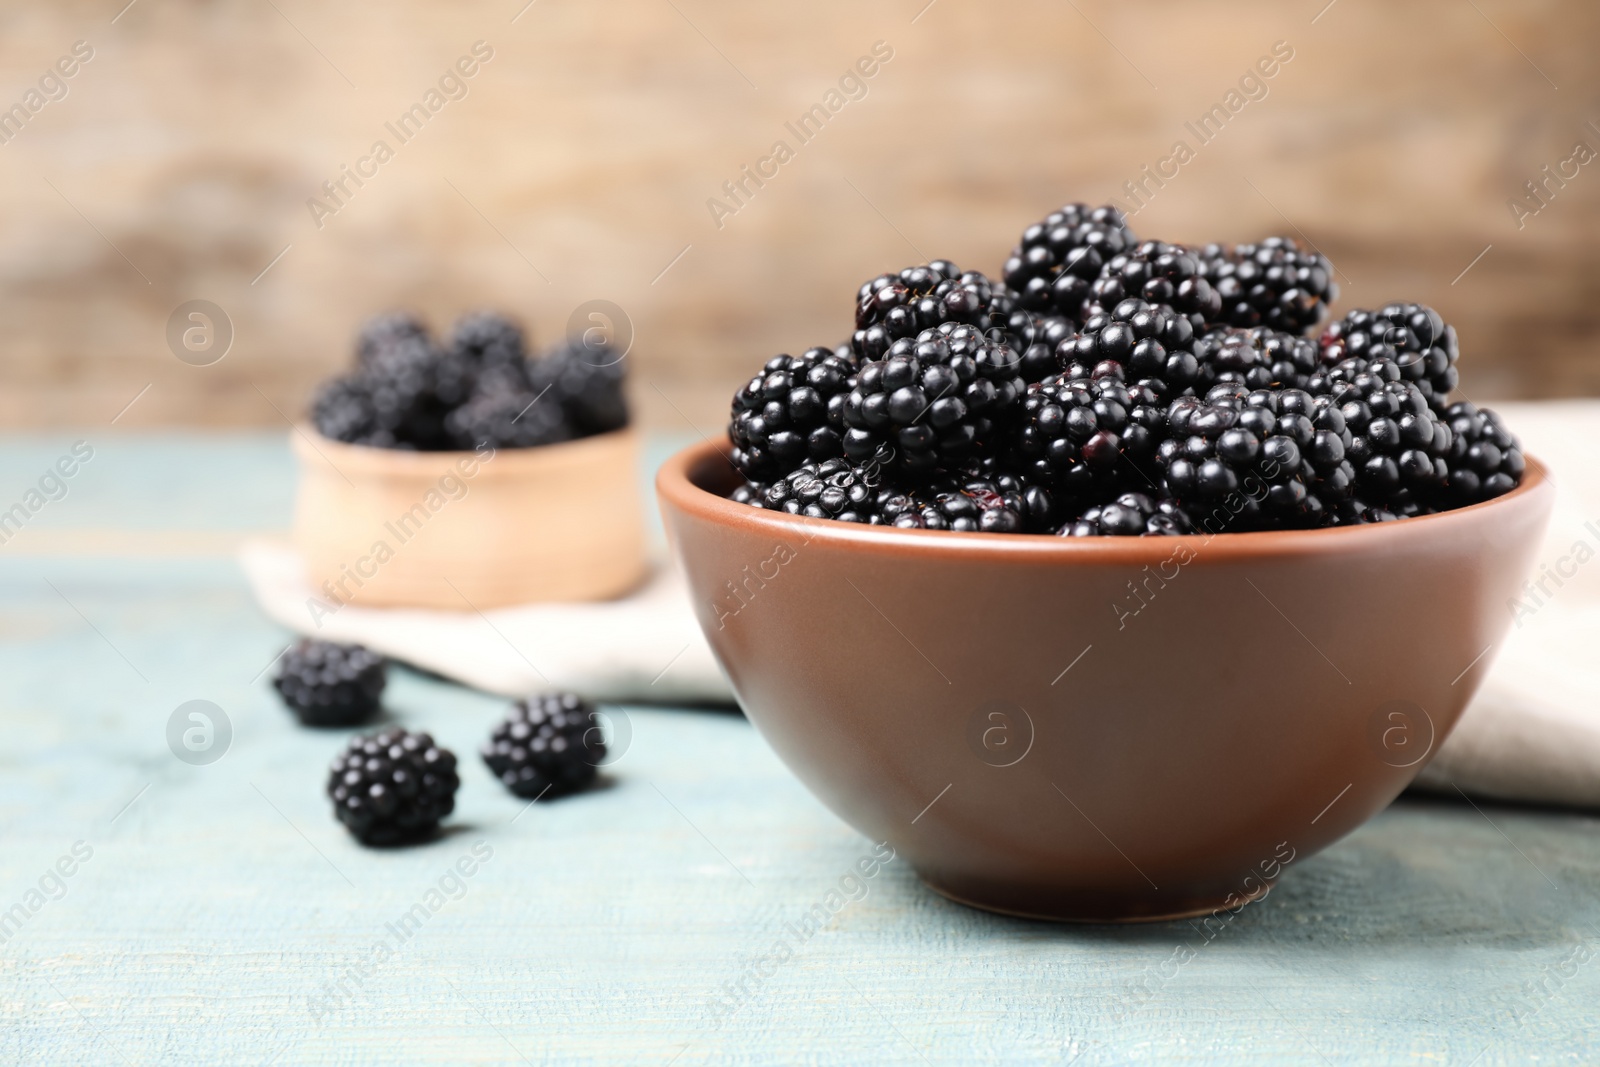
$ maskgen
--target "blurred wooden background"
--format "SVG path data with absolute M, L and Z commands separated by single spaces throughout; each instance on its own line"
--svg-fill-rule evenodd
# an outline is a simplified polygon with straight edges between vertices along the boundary
M 1600 162 L 1584 166 L 1519 228 L 1506 202 L 1586 143 L 1600 150 L 1599 9 L 1575 0 L 1435 0 L 1402 6 L 1358 0 L 1276 2 L 875 0 L 719 5 L 700 0 L 535 0 L 327 5 L 304 0 L 75 0 L 6 5 L 0 14 L 0 109 L 17 102 L 80 39 L 95 56 L 0 149 L 0 420 L 6 427 L 106 424 L 149 385 L 117 425 L 273 424 L 301 410 L 314 384 L 345 361 L 353 327 L 372 310 L 412 305 L 441 322 L 474 305 L 512 308 L 549 340 L 582 301 L 603 297 L 627 309 L 636 330 L 633 389 L 648 423 L 714 430 L 731 386 L 768 355 L 846 336 L 855 285 L 870 275 L 936 255 L 993 272 L 1024 225 L 1065 200 L 1103 201 L 1157 160 L 1279 40 L 1295 55 L 1134 220 L 1139 234 L 1189 242 L 1303 232 L 1336 261 L 1348 308 L 1404 297 L 1431 302 L 1460 327 L 1469 396 L 1544 396 L 1600 392 Z M 187 299 L 209 299 L 227 310 L 237 336 L 225 360 L 204 368 L 178 362 L 164 340 L 168 314 Z M 804 147 L 785 129 L 880 40 L 894 51 L 869 86 Z M 403 147 L 384 130 L 480 39 L 494 57 Z M 705 202 L 783 137 L 796 155 L 719 230 Z M 319 230 L 305 202 L 381 137 L 397 151 Z

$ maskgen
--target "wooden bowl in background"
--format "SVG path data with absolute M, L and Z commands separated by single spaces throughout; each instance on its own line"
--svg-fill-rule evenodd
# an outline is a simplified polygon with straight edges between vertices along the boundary
M 293 534 L 312 585 L 334 604 L 472 610 L 535 602 L 600 600 L 620 595 L 637 585 L 646 574 L 645 537 L 637 480 L 638 439 L 631 429 L 548 446 L 471 452 L 408 452 L 335 442 L 303 426 L 291 438 L 301 471 Z

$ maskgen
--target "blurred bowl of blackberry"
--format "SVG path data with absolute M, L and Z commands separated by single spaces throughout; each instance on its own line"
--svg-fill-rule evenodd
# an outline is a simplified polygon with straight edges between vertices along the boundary
M 657 491 L 704 630 L 745 711 L 791 768 L 835 812 L 874 840 L 889 840 L 933 888 L 963 903 L 1026 916 L 1092 921 L 1153 920 L 1231 909 L 1263 896 L 1285 868 L 1360 825 L 1404 789 L 1450 730 L 1489 667 L 1553 506 L 1552 485 L 1496 414 L 1455 396 L 1460 339 L 1434 309 L 1404 300 L 1326 320 L 1339 294 L 1332 263 L 1294 238 L 1190 247 L 1137 237 L 1114 208 L 1070 204 L 1026 229 L 996 278 L 939 259 L 875 277 L 856 289 L 851 339 L 769 358 L 732 397 L 727 443 L 692 447 L 662 466 Z
M 576 337 L 532 353 L 521 325 L 498 312 L 480 311 L 462 316 L 441 341 L 414 315 L 393 312 L 370 319 L 357 337 L 353 368 L 318 389 L 307 423 L 290 437 L 301 468 L 294 537 L 322 603 L 312 610 L 333 611 L 345 604 L 475 610 L 521 603 L 607 599 L 629 591 L 646 573 L 644 527 L 636 480 L 639 446 L 623 391 L 625 355 L 602 342 Z

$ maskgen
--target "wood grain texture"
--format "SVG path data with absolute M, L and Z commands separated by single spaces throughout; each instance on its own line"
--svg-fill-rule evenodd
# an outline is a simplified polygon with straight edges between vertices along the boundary
M 1122 929 L 1056 926 L 997 918 L 943 901 L 893 862 L 775 968 L 765 961 L 871 848 L 803 791 L 741 717 L 689 709 L 627 708 L 633 739 L 598 791 L 524 811 L 471 756 L 501 707 L 495 700 L 401 671 L 386 702 L 394 721 L 425 728 L 464 757 L 459 808 L 442 840 L 406 851 L 361 850 L 328 815 L 320 779 L 345 733 L 298 729 L 260 676 L 286 637 L 259 617 L 231 561 L 122 556 L 114 545 L 75 558 L 14 557 L 0 546 L 0 834 L 0 910 L 24 900 L 44 871 L 81 839 L 94 855 L 0 946 L 0 1061 L 20 1063 L 778 1063 L 1005 1064 L 1593 1063 L 1600 1053 L 1592 1009 L 1600 987 L 1600 820 L 1515 807 L 1404 800 L 1324 854 L 1295 864 L 1269 898 L 1211 932 L 1184 922 Z M 35 517 L 41 528 L 236 530 L 286 521 L 292 469 L 281 434 L 265 437 L 104 438 L 66 497 Z M 342 1003 L 312 1008 L 480 840 L 494 854 Z M 223 706 L 235 731 L 229 752 L 212 766 L 186 766 L 170 754 L 162 731 L 174 707 L 199 697 Z M 0 450 L 0 492 L 26 486 L 72 439 L 9 439 Z
M 1303 233 L 1336 260 L 1350 308 L 1409 296 L 1435 304 L 1462 329 L 1468 395 L 1566 395 L 1595 391 L 1600 180 L 1592 163 L 1546 190 L 1548 205 L 1518 225 L 1506 204 L 1583 142 L 1600 148 L 1600 71 L 1588 56 L 1600 13 L 1577 0 L 1392 5 L 1234 0 L 1218 4 L 1031 0 L 999 7 L 919 0 L 718 6 L 698 0 L 622 0 L 604 10 L 545 0 L 521 11 L 518 0 L 340 6 L 212 0 L 136 4 L 113 24 L 102 0 L 75 0 L 0 12 L 0 105 L 19 98 L 74 40 L 89 40 L 97 56 L 0 151 L 0 188 L 9 209 L 0 232 L 0 417 L 15 426 L 108 420 L 147 385 L 127 424 L 272 424 L 300 411 L 314 383 L 342 363 L 356 322 L 384 305 L 413 305 L 442 320 L 480 303 L 515 309 L 551 338 L 581 301 L 603 296 L 624 306 L 636 326 L 634 392 L 651 423 L 715 429 L 733 385 L 769 354 L 842 338 L 858 281 L 930 255 L 993 271 L 1022 227 L 1063 200 L 1111 198 L 1186 137 L 1197 153 L 1137 217 L 1140 232 L 1186 242 Z M 469 85 L 317 228 L 306 205 L 480 38 L 496 50 Z M 719 229 L 706 202 L 759 158 L 880 39 L 895 50 L 861 100 L 849 103 Z M 237 327 L 233 351 L 215 368 L 185 367 L 165 350 L 167 315 L 193 297 L 219 302 Z M 1205 146 L 1185 131 L 1281 40 L 1295 58 Z

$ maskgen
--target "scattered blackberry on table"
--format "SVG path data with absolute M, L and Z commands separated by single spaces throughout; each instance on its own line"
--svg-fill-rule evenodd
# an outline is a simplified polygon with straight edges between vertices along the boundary
M 1189 318 L 1197 332 L 1218 319 L 1222 304 L 1220 296 L 1204 276 L 1198 257 L 1188 249 L 1159 241 L 1146 241 L 1109 259 L 1091 286 L 1085 307 L 1113 307 L 1128 298 L 1138 298 L 1154 305 L 1164 305 Z
M 327 789 L 337 817 L 363 844 L 390 845 L 425 839 L 436 830 L 442 818 L 452 812 L 459 783 L 454 754 L 437 746 L 430 735 L 396 728 L 352 739 L 346 749 L 331 763 Z
M 561 344 L 530 365 L 530 386 L 535 393 L 544 393 L 559 405 L 578 436 L 613 432 L 628 425 L 629 412 L 623 388 L 626 371 L 623 362 L 624 354 L 607 345 L 588 345 L 580 339 L 572 339 Z
M 1320 364 L 1329 369 L 1352 359 L 1371 361 L 1388 358 L 1400 368 L 1400 379 L 1416 385 L 1437 412 L 1443 412 L 1460 379 L 1456 366 L 1460 351 L 1454 328 L 1446 324 L 1438 313 L 1425 305 L 1394 303 L 1375 311 L 1357 309 L 1327 328 L 1320 340 Z
M 531 799 L 552 798 L 584 788 L 596 778 L 598 765 L 606 758 L 606 748 L 591 704 L 570 693 L 554 693 L 516 702 L 480 751 L 487 766 L 513 794 Z
M 1295 238 L 1271 237 L 1259 243 L 1230 246 L 1211 244 L 1198 251 L 1203 275 L 1217 292 L 1222 306 L 1215 324 L 1244 328 L 1264 326 L 1302 336 L 1322 320 L 1328 305 L 1338 299 L 1339 290 L 1331 262 L 1318 252 L 1307 250 Z
M 760 373 L 734 395 L 729 432 L 733 445 L 732 462 L 749 478 L 770 478 L 785 474 L 807 461 L 821 461 L 843 456 L 844 404 L 858 366 L 854 354 L 816 346 L 796 357 L 784 354 L 769 360 Z
M 989 340 L 976 326 L 951 324 L 895 341 L 882 360 L 864 362 L 843 405 L 845 457 L 859 464 L 870 463 L 915 474 L 957 464 L 973 453 L 979 442 L 997 439 L 1014 413 L 1024 387 L 1016 354 L 1005 344 Z
M 1169 536 L 1193 533 L 1195 528 L 1189 517 L 1175 501 L 1138 492 L 1127 492 L 1106 503 L 1092 505 L 1075 519 L 1060 528 L 1059 535 L 1076 537 L 1091 536 Z
M 474 450 L 486 445 L 492 449 L 537 447 L 569 440 L 572 431 L 561 410 L 552 399 L 531 392 L 499 392 L 480 395 L 452 411 L 445 419 L 446 428 L 456 450 Z
M 853 350 L 861 360 L 882 359 L 894 342 L 947 323 L 971 325 L 986 333 L 1005 330 L 1015 309 L 1015 297 L 1003 286 L 998 286 L 979 271 L 963 272 L 948 260 L 936 260 L 928 264 L 905 268 L 897 273 L 881 275 L 863 284 L 858 292 Z
M 1090 208 L 1080 203 L 1067 205 L 1024 230 L 1020 242 L 1006 262 L 1001 275 L 1006 286 L 1017 294 L 1017 301 L 1027 309 L 1040 312 L 1052 312 L 1076 318 L 1107 261 L 1137 245 L 1137 238 L 1125 222 L 1122 213 L 1112 205 Z
M 378 711 L 387 679 L 387 662 L 383 657 L 359 645 L 344 645 L 323 641 L 303 639 L 291 647 L 283 657 L 273 683 L 283 700 L 305 726 L 351 726 L 371 718 Z
M 1447 471 L 1443 495 L 1449 506 L 1463 506 L 1502 495 L 1518 485 L 1526 466 L 1518 439 L 1507 430 L 1495 412 L 1463 401 L 1451 405 L 1443 411 L 1442 420 L 1451 429 L 1451 441 L 1445 459 Z

